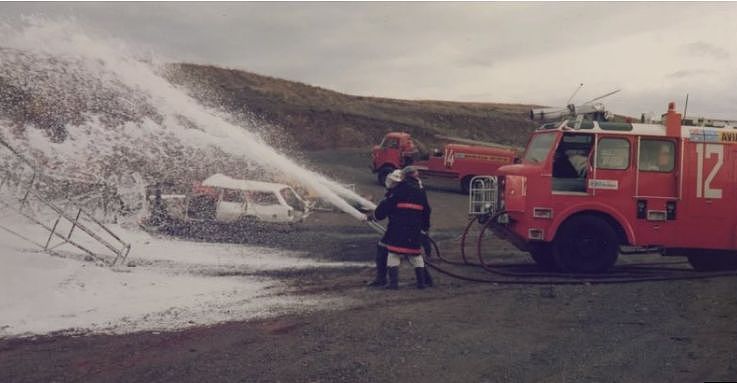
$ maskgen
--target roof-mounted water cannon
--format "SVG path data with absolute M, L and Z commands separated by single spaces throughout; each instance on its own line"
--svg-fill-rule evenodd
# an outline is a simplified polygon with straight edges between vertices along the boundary
M 570 102 L 577 92 L 583 85 L 582 83 L 569 99 L 566 107 L 540 108 L 530 110 L 530 119 L 534 121 L 547 122 L 553 122 L 562 120 L 568 118 L 575 118 L 579 116 L 586 117 L 589 119 L 597 121 L 604 121 L 608 119 L 609 114 L 602 102 L 596 102 L 619 92 L 620 88 L 595 98 L 579 105 L 576 105 Z

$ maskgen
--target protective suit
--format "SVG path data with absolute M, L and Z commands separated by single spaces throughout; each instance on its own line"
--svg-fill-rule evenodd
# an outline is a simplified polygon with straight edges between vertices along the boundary
M 373 216 L 378 220 L 389 219 L 387 230 L 381 241 L 385 245 L 388 252 L 387 263 L 387 270 L 389 277 L 389 284 L 387 288 L 396 289 L 398 281 L 398 267 L 403 256 L 407 257 L 415 269 L 418 288 L 424 288 L 426 272 L 422 255 L 422 247 L 426 240 L 424 232 L 429 231 L 431 209 L 429 205 L 425 191 L 420 182 L 417 170 L 411 167 L 407 167 L 402 171 L 403 181 L 388 191 L 385 199 L 380 202 Z

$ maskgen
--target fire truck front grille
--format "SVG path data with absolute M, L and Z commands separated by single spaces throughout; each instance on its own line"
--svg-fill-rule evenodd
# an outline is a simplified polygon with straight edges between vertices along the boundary
M 471 181 L 469 187 L 469 215 L 475 216 L 493 214 L 499 210 L 499 178 L 492 176 L 476 176 Z

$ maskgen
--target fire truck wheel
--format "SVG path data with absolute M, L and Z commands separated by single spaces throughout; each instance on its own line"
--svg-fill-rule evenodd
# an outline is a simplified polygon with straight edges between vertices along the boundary
M 378 172 L 377 173 L 377 180 L 380 186 L 385 186 L 385 182 L 386 178 L 389 174 L 395 170 L 396 169 L 390 166 L 385 166 L 381 168 L 380 168 Z
M 690 255 L 689 254 L 688 259 L 689 264 L 697 271 L 702 271 L 706 272 L 713 271 L 720 271 L 737 270 L 737 254 L 721 252 L 718 253 L 706 251 L 700 254 Z
M 619 252 L 619 239 L 615 230 L 605 219 L 591 215 L 580 215 L 571 218 L 561 226 L 553 244 L 553 254 L 559 268 L 563 271 L 575 273 L 602 273 L 608 271 L 616 262 Z
M 545 271 L 555 271 L 557 267 L 556 261 L 553 255 L 552 246 L 548 244 L 541 245 L 535 246 L 530 249 L 530 256 L 539 267 Z

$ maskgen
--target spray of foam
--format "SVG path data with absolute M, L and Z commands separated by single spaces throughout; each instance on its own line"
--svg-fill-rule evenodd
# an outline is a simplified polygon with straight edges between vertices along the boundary
M 219 112 L 203 106 L 184 91 L 170 83 L 158 74 L 155 60 L 142 61 L 138 59 L 131 47 L 119 41 L 93 36 L 71 21 L 53 21 L 33 17 L 26 19 L 23 28 L 0 25 L 0 35 L 4 36 L 3 46 L 61 57 L 74 58 L 86 66 L 85 70 L 98 72 L 98 78 L 108 81 L 119 81 L 132 88 L 146 93 L 164 119 L 163 125 L 185 143 L 193 146 L 214 145 L 231 154 L 245 157 L 265 167 L 284 173 L 317 193 L 324 199 L 343 211 L 357 218 L 363 218 L 362 214 L 346 200 L 356 203 L 365 208 L 375 208 L 374 204 L 324 176 L 304 168 L 267 144 L 257 135 L 243 127 L 232 124 Z M 183 126 L 177 116 L 183 116 L 195 124 L 198 128 Z

